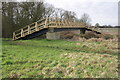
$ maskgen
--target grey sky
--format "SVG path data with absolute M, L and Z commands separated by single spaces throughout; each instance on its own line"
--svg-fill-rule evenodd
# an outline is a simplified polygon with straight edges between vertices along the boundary
M 120 27 L 120 2 L 119 0 L 118 11 L 119 14 L 118 15 L 118 24 Z
M 95 23 L 99 23 L 101 25 L 114 25 L 112 26 L 118 25 L 118 1 L 120 0 L 46 0 L 44 1 L 50 4 L 52 4 L 57 8 L 62 8 L 66 10 L 74 11 L 74 12 L 78 15 L 76 16 L 80 18 L 83 13 L 87 13 L 91 16 L 89 17 L 93 20 L 91 22 L 93 26 Z

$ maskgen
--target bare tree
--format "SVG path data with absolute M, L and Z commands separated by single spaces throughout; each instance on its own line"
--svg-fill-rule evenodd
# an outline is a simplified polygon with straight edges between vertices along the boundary
M 90 25 L 91 20 L 88 14 L 86 13 L 84 13 L 80 19 L 79 21 L 83 23 L 88 26 Z
M 48 17 L 53 17 L 53 13 L 55 12 L 55 9 L 53 5 L 49 4 L 45 4 L 46 9 L 45 7 L 45 13 L 44 17 L 46 18 L 46 17 L 50 18 Z
M 76 13 L 74 12 L 69 11 L 65 11 L 64 14 L 64 19 L 71 20 L 72 21 L 76 20 Z
M 97 28 L 100 26 L 99 23 L 96 23 L 95 26 Z
M 58 18 L 63 19 L 64 13 L 66 11 L 60 8 L 55 8 L 54 17 Z
M 63 19 L 64 14 L 65 10 L 63 9 L 59 9 L 59 13 L 60 19 Z

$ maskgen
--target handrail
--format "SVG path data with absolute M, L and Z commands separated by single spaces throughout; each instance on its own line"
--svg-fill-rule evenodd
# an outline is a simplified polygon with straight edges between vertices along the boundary
M 72 21 L 68 20 L 64 20 L 57 18 L 45 18 L 47 19 L 42 19 L 32 23 L 24 27 L 13 32 L 13 40 L 15 40 L 25 36 L 33 33 L 34 32 L 38 31 L 44 28 L 54 27 L 57 28 L 61 28 L 64 27 L 62 28 L 68 27 L 66 28 L 71 27 L 75 27 L 73 26 L 78 27 L 82 26 L 80 27 L 84 26 L 84 24 L 79 22 Z M 42 26 L 44 27 L 39 27 Z

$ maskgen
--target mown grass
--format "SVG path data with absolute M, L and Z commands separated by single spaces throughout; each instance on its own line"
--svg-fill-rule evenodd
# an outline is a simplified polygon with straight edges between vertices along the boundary
M 33 78 L 31 77 L 38 78 L 72 78 L 70 77 L 79 78 L 117 78 L 118 76 L 118 59 L 117 61 L 118 52 L 116 48 L 117 48 L 117 42 L 101 41 L 102 42 L 87 41 L 83 42 L 79 41 L 75 41 L 57 40 L 48 40 L 44 39 L 40 40 L 24 40 L 14 41 L 7 39 L 3 39 L 2 50 L 2 60 L 2 77 L 5 78 Z

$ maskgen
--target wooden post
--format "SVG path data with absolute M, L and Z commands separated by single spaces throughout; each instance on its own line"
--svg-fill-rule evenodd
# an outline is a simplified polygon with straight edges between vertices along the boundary
M 74 26 L 76 26 L 76 22 L 74 22 Z
M 61 22 L 61 26 L 64 26 L 65 22 L 64 20 L 62 21 Z
M 68 22 L 67 24 L 67 20 L 65 20 L 65 24 L 63 25 L 67 26 Z
M 61 21 L 59 19 L 58 24 L 59 28 L 61 28 Z
M 70 28 L 70 23 L 71 23 L 68 19 L 68 25 Z
M 68 26 L 70 26 L 70 21 L 68 19 Z
M 58 27 L 59 25 L 59 19 L 57 18 L 56 17 L 55 24 L 56 22 L 55 26 Z
M 28 34 L 30 34 L 30 26 L 28 24 Z
M 64 23 L 61 19 L 60 24 L 61 28 L 62 27 Z
M 76 26 L 76 22 L 74 22 L 74 26 Z
M 76 22 L 76 26 L 79 26 L 78 22 Z
M 44 28 L 45 28 L 49 27 L 47 26 L 48 18 L 46 18 Z
M 38 30 L 38 25 L 36 21 L 35 23 L 35 28 L 37 32 Z
M 15 40 L 16 39 L 15 32 L 13 32 L 13 40 Z
M 23 37 L 23 29 L 21 29 L 21 37 Z
M 74 27 L 74 23 L 75 22 L 71 21 L 71 27 Z
M 67 22 L 69 28 L 70 24 L 69 19 Z
M 76 22 L 73 22 L 73 27 L 74 27 Z

